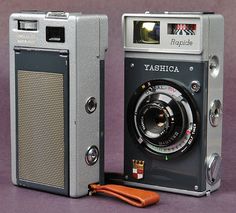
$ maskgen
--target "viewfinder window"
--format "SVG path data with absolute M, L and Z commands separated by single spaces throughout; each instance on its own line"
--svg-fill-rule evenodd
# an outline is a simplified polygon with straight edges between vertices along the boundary
M 160 44 L 160 22 L 158 21 L 134 21 L 134 32 L 133 41 L 134 43 L 147 44 Z
M 64 27 L 48 27 L 47 25 L 46 30 L 46 41 L 49 42 L 55 42 L 64 43 L 65 41 L 65 31 Z

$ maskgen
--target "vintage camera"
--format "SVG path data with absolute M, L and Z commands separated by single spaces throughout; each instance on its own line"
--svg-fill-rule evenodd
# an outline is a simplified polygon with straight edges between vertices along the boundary
M 103 15 L 83 15 L 79 13 L 51 12 L 21 12 L 12 14 L 10 18 L 10 82 L 11 116 L 11 142 L 12 182 L 16 185 L 37 189 L 73 197 L 79 197 L 88 194 L 88 184 L 103 181 L 104 167 L 103 153 L 104 149 L 104 114 L 104 54 L 108 44 L 108 28 L 107 17 Z
M 212 13 L 174 13 L 167 12 L 158 14 L 147 13 L 143 14 L 123 14 L 124 47 L 125 55 L 125 104 L 124 163 L 125 183 L 130 185 L 197 196 L 208 194 L 220 187 L 220 175 L 222 132 L 223 79 L 224 25 L 223 16 Z

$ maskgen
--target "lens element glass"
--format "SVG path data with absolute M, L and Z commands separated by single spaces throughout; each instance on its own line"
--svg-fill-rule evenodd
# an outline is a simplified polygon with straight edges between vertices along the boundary
M 141 118 L 142 120 L 143 131 L 144 131 L 146 136 L 150 138 L 156 138 L 162 135 L 168 128 L 168 121 L 166 113 L 164 110 L 154 105 L 150 105 L 152 106 L 145 106 L 143 110 L 143 114 Z

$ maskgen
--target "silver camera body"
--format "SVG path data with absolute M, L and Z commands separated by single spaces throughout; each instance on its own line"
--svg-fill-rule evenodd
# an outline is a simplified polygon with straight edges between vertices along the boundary
M 212 13 L 165 12 L 158 14 L 147 13 L 143 14 L 123 14 L 123 27 L 125 62 L 125 104 L 124 163 L 125 184 L 153 189 L 198 196 L 208 194 L 220 187 L 220 172 L 222 137 L 223 76 L 224 36 L 224 21 L 222 16 Z
M 11 112 L 11 148 L 12 180 L 13 184 L 34 189 L 37 189 L 72 197 L 78 197 L 88 194 L 88 184 L 103 181 L 104 167 L 104 114 L 104 57 L 108 44 L 108 26 L 107 15 L 84 15 L 80 13 L 50 12 L 21 12 L 10 15 L 10 90 Z

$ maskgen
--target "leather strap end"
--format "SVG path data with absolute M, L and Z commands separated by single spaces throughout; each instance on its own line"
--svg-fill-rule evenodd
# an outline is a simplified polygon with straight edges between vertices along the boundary
M 139 189 L 113 184 L 102 185 L 96 184 L 92 184 L 88 187 L 90 188 L 90 192 L 91 194 L 98 193 L 102 193 L 111 196 L 115 197 L 137 207 L 144 207 L 155 204 L 155 203 L 159 202 L 160 198 L 159 194 L 158 193 L 146 190 Z

